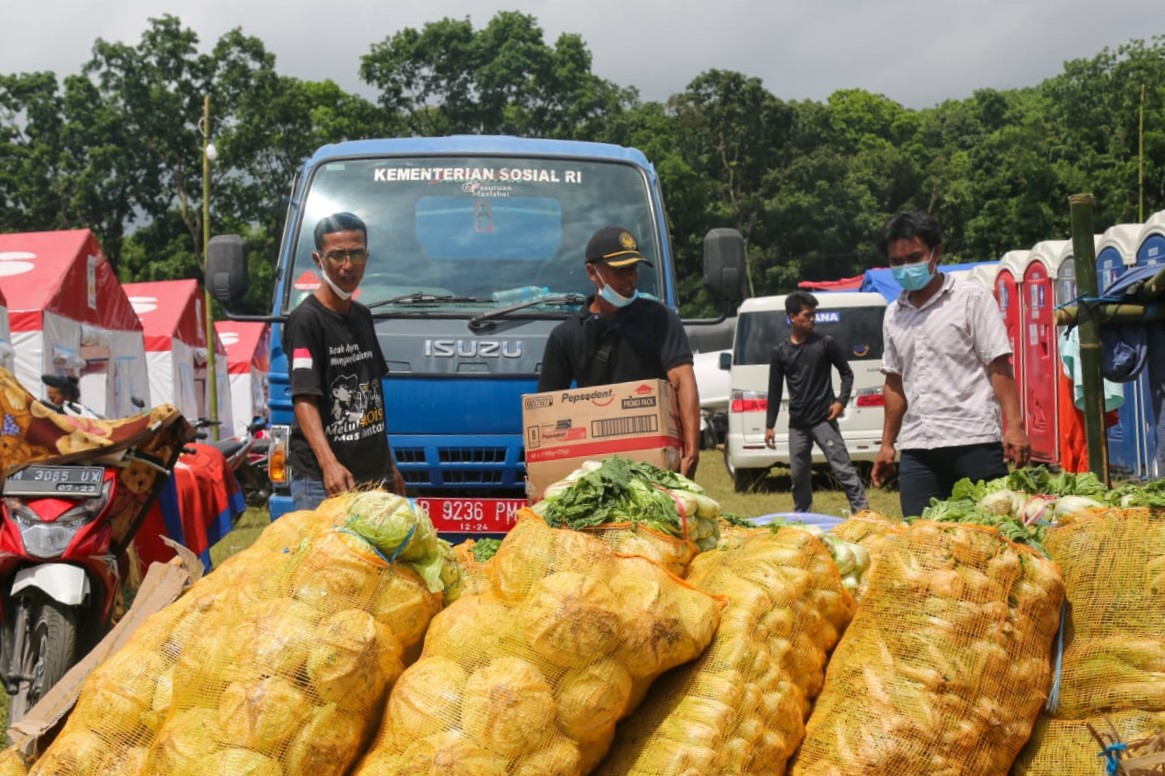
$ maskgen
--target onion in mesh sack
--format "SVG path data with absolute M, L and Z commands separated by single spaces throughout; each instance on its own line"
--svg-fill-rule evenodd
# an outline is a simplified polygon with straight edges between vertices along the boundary
M 540 746 L 539 751 L 530 754 L 520 760 L 514 771 L 514 776 L 575 776 L 582 773 L 582 757 L 578 746 L 567 737 L 557 737 L 551 741 Z
M 451 659 L 467 670 L 471 670 L 494 656 L 503 652 L 502 642 L 509 636 L 514 620 L 511 608 L 489 596 L 464 596 L 434 617 L 425 637 L 424 658 L 439 656 Z
M 206 773 L 206 757 L 223 748 L 218 737 L 218 711 L 214 709 L 193 708 L 175 712 L 160 729 L 151 749 L 147 773 L 171 774 Z
M 532 664 L 519 658 L 501 657 L 473 673 L 466 682 L 462 712 L 462 725 L 465 731 L 483 746 L 506 757 L 511 757 L 529 749 L 547 735 L 546 723 L 555 717 L 556 704 L 550 687 L 541 671 Z
M 306 670 L 310 686 L 321 700 L 360 714 L 366 713 L 380 702 L 383 692 L 402 673 L 401 646 L 389 629 L 377 621 L 367 612 L 357 609 L 346 609 L 334 614 L 326 620 L 315 633 L 316 642 L 308 654 Z
M 91 731 L 79 729 L 65 732 L 55 740 L 52 747 L 33 766 L 31 773 L 49 776 L 59 773 L 69 773 L 78 776 L 106 776 L 103 766 L 104 760 L 112 753 L 113 747 Z
M 536 584 L 525 601 L 518 607 L 519 621 L 531 647 L 540 655 L 558 666 L 573 667 L 589 663 L 595 656 L 608 654 L 616 646 L 620 632 L 620 619 L 614 596 L 608 586 L 590 576 L 574 572 L 560 572 L 546 577 Z
M 364 539 L 341 531 L 330 531 L 313 537 L 296 551 L 296 561 L 290 576 L 291 593 L 294 598 L 322 610 L 334 610 L 342 601 L 351 606 L 365 606 L 377 592 L 379 576 L 369 560 L 376 557 Z
M 560 681 L 557 697 L 558 701 L 558 719 L 560 727 L 580 741 L 590 741 L 600 736 L 605 729 L 610 728 L 627 712 L 632 697 L 633 681 L 627 670 L 617 661 L 608 659 L 592 665 L 570 671 Z
M 230 774 L 230 776 L 284 776 L 284 771 L 278 762 L 270 758 L 252 750 L 244 748 L 228 748 L 212 754 L 206 757 L 201 773 L 214 774 Z
M 342 710 L 334 703 L 314 709 L 309 719 L 294 739 L 285 756 L 286 772 L 290 774 L 304 774 L 310 776 L 339 776 L 346 773 L 359 752 L 364 733 L 364 724 L 357 716 Z
M 386 722 L 388 727 L 399 740 L 414 741 L 444 730 L 460 726 L 461 708 L 467 675 L 465 670 L 453 660 L 438 656 L 430 656 L 423 659 L 408 669 L 394 686 L 387 705 Z
M 274 676 L 247 682 L 234 682 L 228 685 L 219 700 L 218 711 L 218 737 L 223 743 L 260 750 L 276 750 L 287 742 L 301 726 L 299 717 L 306 703 L 304 693 L 285 679 Z
M 393 771 L 377 769 L 376 774 L 394 773 L 398 776 L 507 776 L 509 758 L 491 752 L 479 746 L 462 733 L 455 731 L 449 731 L 431 735 L 412 744 L 400 757 Z

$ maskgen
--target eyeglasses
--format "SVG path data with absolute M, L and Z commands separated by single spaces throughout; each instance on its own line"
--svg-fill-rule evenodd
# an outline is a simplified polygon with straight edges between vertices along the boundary
M 326 259 L 337 265 L 341 265 L 346 259 L 353 264 L 358 265 L 366 263 L 369 257 L 368 251 L 364 249 L 354 249 L 348 250 L 336 249 L 323 254 Z

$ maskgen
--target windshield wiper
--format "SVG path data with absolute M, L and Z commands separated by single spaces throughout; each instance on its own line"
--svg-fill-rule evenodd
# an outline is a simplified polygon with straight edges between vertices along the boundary
M 455 295 L 436 295 L 418 291 L 412 293 L 386 299 L 367 305 L 369 310 L 395 304 L 406 304 L 452 302 L 456 303 L 489 301 L 475 297 Z
M 469 319 L 468 325 L 471 330 L 476 330 L 484 327 L 489 324 L 491 320 L 504 317 L 514 312 L 535 306 L 548 305 L 564 306 L 583 305 L 586 301 L 586 296 L 579 294 L 567 294 L 559 296 L 549 296 L 523 302 L 518 304 L 481 313 Z

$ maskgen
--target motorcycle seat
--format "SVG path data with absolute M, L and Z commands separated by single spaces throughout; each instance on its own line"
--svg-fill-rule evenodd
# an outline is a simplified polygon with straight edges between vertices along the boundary
M 226 459 L 230 460 L 246 445 L 243 441 L 235 439 L 230 439 L 226 440 L 221 440 L 210 444 L 221 452 Z

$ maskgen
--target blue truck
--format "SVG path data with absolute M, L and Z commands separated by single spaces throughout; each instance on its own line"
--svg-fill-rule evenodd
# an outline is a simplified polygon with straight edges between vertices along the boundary
M 390 369 L 384 387 L 390 445 L 406 484 L 445 535 L 503 534 L 525 501 L 521 395 L 535 391 L 545 342 L 553 326 L 579 310 L 593 288 L 586 275 L 581 252 L 593 231 L 615 224 L 631 230 L 654 267 L 641 269 L 639 289 L 675 309 L 678 304 L 675 270 L 658 175 L 641 151 L 609 144 L 496 136 L 455 136 L 350 141 L 322 147 L 305 163 L 295 181 L 280 248 L 271 315 L 256 318 L 273 322 L 269 383 L 273 492 L 269 505 L 272 520 L 292 509 L 279 450 L 293 419 L 287 357 L 281 346 L 281 320 L 321 282 L 312 263 L 313 229 L 319 218 L 340 211 L 354 212 L 367 223 L 370 258 L 356 299 L 373 309 L 379 340 Z M 225 308 L 247 291 L 246 262 L 240 237 L 227 235 L 212 238 L 208 250 L 206 285 Z M 723 296 L 736 297 L 743 284 L 743 241 L 734 229 L 716 229 L 705 238 L 705 283 Z

